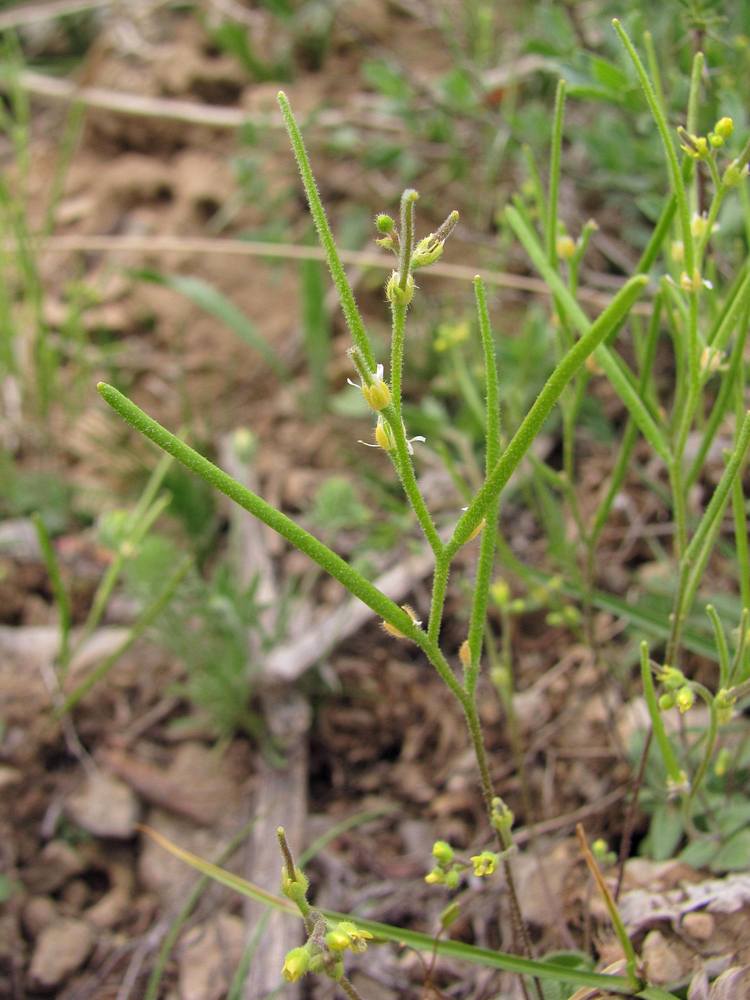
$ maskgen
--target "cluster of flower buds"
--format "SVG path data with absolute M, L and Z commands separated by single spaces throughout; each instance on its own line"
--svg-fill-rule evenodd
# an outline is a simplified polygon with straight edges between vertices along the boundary
M 661 695 L 658 703 L 661 710 L 666 711 L 674 707 L 678 708 L 681 714 L 684 714 L 692 708 L 695 702 L 695 694 L 694 690 L 681 670 L 664 664 L 657 672 L 657 678 L 665 689 Z
M 442 840 L 438 840 L 433 844 L 432 855 L 436 863 L 431 871 L 425 876 L 425 883 L 444 885 L 451 889 L 458 888 L 465 865 L 455 861 L 455 853 L 450 844 Z
M 694 135 L 681 127 L 677 129 L 680 140 L 681 149 L 691 158 L 695 160 L 708 160 L 713 158 L 715 149 L 723 147 L 734 131 L 733 119 L 725 115 L 716 122 L 713 129 L 705 136 Z M 726 187 L 733 187 L 738 185 L 748 177 L 747 146 L 746 151 L 738 158 L 732 159 L 725 169 L 722 179 L 722 184 Z
M 514 814 L 500 797 L 495 797 L 492 801 L 491 823 L 493 827 L 501 836 L 504 842 L 510 837 L 510 832 L 512 828 L 514 820 Z
M 714 708 L 716 712 L 717 722 L 721 725 L 728 723 L 732 717 L 737 698 L 732 689 L 721 688 L 717 693 L 714 700 Z
M 289 951 L 286 955 L 282 970 L 282 977 L 289 982 L 295 982 L 308 973 L 323 974 L 335 981 L 340 981 L 344 974 L 342 953 L 347 950 L 357 953 L 366 951 L 368 941 L 373 939 L 372 933 L 359 927 L 352 921 L 341 921 L 326 929 L 316 927 L 305 944 Z

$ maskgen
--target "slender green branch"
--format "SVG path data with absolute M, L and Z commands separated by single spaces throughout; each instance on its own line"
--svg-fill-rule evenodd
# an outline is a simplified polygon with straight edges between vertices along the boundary
M 317 231 L 320 242 L 324 250 L 331 275 L 337 290 L 346 321 L 354 342 L 361 352 L 371 369 L 375 369 L 375 360 L 372 348 L 353 293 L 342 264 L 337 249 L 317 187 L 301 133 L 286 96 L 283 92 L 279 92 L 278 100 L 309 204 L 311 215 Z
M 698 51 L 694 54 L 691 72 L 688 100 L 686 127 L 688 133 L 693 134 L 697 132 L 698 111 L 700 95 L 700 85 L 705 62 L 703 52 Z M 690 192 L 691 207 L 694 213 L 698 213 L 698 172 L 696 169 L 693 176 Z
M 548 188 L 547 213 L 545 221 L 545 240 L 547 257 L 552 267 L 557 268 L 557 245 L 559 188 L 563 129 L 566 92 L 566 82 L 562 77 L 557 84 L 553 122 Z
M 648 644 L 644 641 L 640 645 L 640 652 L 641 678 L 644 692 L 644 696 L 652 724 L 652 728 L 669 780 L 674 787 L 679 787 L 685 779 L 671 743 L 667 734 L 659 707 L 653 680 Z
M 274 530 L 294 546 L 302 551 L 376 613 L 414 641 L 421 642 L 421 630 L 415 626 L 408 614 L 329 548 L 295 522 L 239 483 L 154 420 L 116 389 L 105 383 L 99 383 L 98 390 L 106 402 L 140 433 L 151 440 L 164 451 Z
M 688 274 L 692 275 L 694 268 L 694 251 L 690 220 L 690 214 L 686 189 L 669 127 L 663 109 L 641 60 L 627 33 L 618 19 L 613 19 L 612 24 L 628 54 L 639 78 L 646 100 L 660 135 L 666 156 L 672 186 L 676 199 L 685 254 L 685 265 Z
M 393 407 L 399 419 L 401 419 L 401 404 L 402 378 L 405 338 L 405 325 L 408 306 L 402 303 L 394 302 L 391 304 L 392 320 L 391 351 L 390 386 Z
M 586 333 L 571 348 L 554 370 L 491 473 L 458 522 L 446 549 L 451 558 L 470 537 L 503 489 L 527 452 L 565 387 L 611 330 L 625 316 L 642 292 L 648 280 L 645 276 L 637 276 L 630 279 Z
M 644 436 L 667 465 L 670 459 L 669 448 L 662 434 L 644 402 L 638 394 L 636 386 L 622 361 L 602 343 L 597 345 L 595 357 L 614 387 Z M 592 328 L 586 315 L 556 271 L 549 263 L 530 228 L 515 208 L 510 207 L 505 210 L 508 221 L 540 274 L 581 334 L 587 334 Z M 628 313 L 625 309 L 619 321 L 613 323 L 605 336 L 605 340 L 618 328 L 618 324 Z M 636 280 L 646 281 L 644 276 L 635 276 L 619 291 L 618 296 Z M 614 305 L 615 299 L 608 309 Z
M 500 494 L 489 504 L 482 533 L 471 608 L 468 638 L 470 654 L 470 663 L 465 676 L 465 688 L 473 696 L 478 678 L 489 591 L 494 562 Z M 500 459 L 500 411 L 498 378 L 494 340 L 492 334 L 484 286 L 480 277 L 474 279 L 475 297 L 484 358 L 486 389 L 486 414 L 485 423 L 486 445 L 486 476 L 490 475 Z
M 665 662 L 674 665 L 680 643 L 685 620 L 690 610 L 707 561 L 719 530 L 724 512 L 732 490 L 733 484 L 742 469 L 750 443 L 750 410 L 745 415 L 733 451 L 696 531 L 681 560 L 677 590 L 671 618 L 671 627 Z
M 33 522 L 49 579 L 58 615 L 60 634 L 60 644 L 57 659 L 57 663 L 62 680 L 65 676 L 69 664 L 70 638 L 72 619 L 71 605 L 68 592 L 63 580 L 59 561 L 51 539 L 41 515 L 35 513 L 32 517 Z
M 411 260 L 414 247 L 414 210 L 415 204 L 419 197 L 418 192 L 412 189 L 406 189 L 402 195 L 400 209 L 400 219 L 401 225 L 400 238 L 399 285 L 403 292 L 406 288 L 411 272 Z

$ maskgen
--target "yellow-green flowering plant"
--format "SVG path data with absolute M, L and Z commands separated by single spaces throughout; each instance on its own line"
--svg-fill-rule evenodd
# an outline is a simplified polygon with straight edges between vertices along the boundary
M 305 925 L 307 942 L 288 953 L 281 973 L 290 982 L 312 973 L 329 977 L 350 997 L 359 996 L 345 973 L 342 953 L 363 951 L 371 940 L 396 940 L 482 962 L 527 976 L 536 999 L 543 1000 L 541 980 L 553 978 L 653 1000 L 670 995 L 645 983 L 626 935 L 622 943 L 628 957 L 626 976 L 602 976 L 535 961 L 513 875 L 512 813 L 495 792 L 479 715 L 477 690 L 486 638 L 502 494 L 558 403 L 562 404 L 565 471 L 572 475 L 572 433 L 592 364 L 607 377 L 628 412 L 630 423 L 608 488 L 585 538 L 590 564 L 639 433 L 667 468 L 674 507 L 679 578 L 665 661 L 676 664 L 686 620 L 727 504 L 731 501 L 738 525 L 737 549 L 749 582 L 743 585 L 743 601 L 750 604 L 750 562 L 739 538 L 744 523 L 738 485 L 750 442 L 750 417 L 741 411 L 742 336 L 737 336 L 722 384 L 729 386 L 719 404 L 719 418 L 735 409 L 737 426 L 732 452 L 706 513 L 692 532 L 684 495 L 697 474 L 685 458 L 688 435 L 700 413 L 706 380 L 722 370 L 722 358 L 750 302 L 750 270 L 745 266 L 707 333 L 699 325 L 702 296 L 713 293 L 702 276 L 721 201 L 746 172 L 749 146 L 720 171 L 717 159 L 733 132 L 726 118 L 719 119 L 708 136 L 698 137 L 691 119 L 682 140 L 688 162 L 706 164 L 717 187 L 706 216 L 696 223 L 686 176 L 657 96 L 623 27 L 614 25 L 638 74 L 662 141 L 672 190 L 652 238 L 635 271 L 593 320 L 577 299 L 577 270 L 595 225 L 587 224 L 576 242 L 559 228 L 557 213 L 565 86 L 557 88 L 549 192 L 537 215 L 544 222 L 541 241 L 521 201 L 508 207 L 504 216 L 553 295 L 564 350 L 518 427 L 501 437 L 501 392 L 484 281 L 474 278 L 473 289 L 484 367 L 484 477 L 453 525 L 437 525 L 417 481 L 413 440 L 407 436 L 402 398 L 407 318 L 419 295 L 414 272 L 437 261 L 459 217 L 452 211 L 437 230 L 420 239 L 416 235 L 417 192 L 408 188 L 401 197 L 399 224 L 387 214 L 377 216 L 378 243 L 397 257 L 384 289 L 391 315 L 390 357 L 378 358 L 343 267 L 296 120 L 283 92 L 278 99 L 315 225 L 352 339 L 351 358 L 359 380 L 356 384 L 374 415 L 374 442 L 387 454 L 434 559 L 430 604 L 424 619 L 408 605 L 400 606 L 317 537 L 237 481 L 137 407 L 113 386 L 100 384 L 100 395 L 134 428 L 295 546 L 374 612 L 392 637 L 412 641 L 434 668 L 462 709 L 494 846 L 472 856 L 468 866 L 478 878 L 503 869 L 515 934 L 524 955 L 512 956 L 446 941 L 314 908 L 308 900 L 308 880 L 295 865 L 281 833 L 283 901 L 175 849 L 177 853 L 221 881 L 288 912 L 296 912 Z M 642 371 L 635 373 L 615 349 L 615 340 L 649 284 L 649 274 L 676 221 L 682 249 L 678 280 L 664 280 L 652 300 L 653 321 L 647 328 Z M 677 297 L 679 329 L 675 341 L 681 379 L 672 419 L 666 421 L 648 392 L 661 311 L 668 297 Z M 459 551 L 478 538 L 466 638 L 458 650 L 446 647 L 442 635 L 448 580 Z M 745 646 L 712 701 L 716 721 L 726 717 L 748 677 Z M 439 840 L 433 849 L 434 866 L 426 880 L 455 889 L 464 866 L 448 843 Z M 675 704 L 687 712 L 700 688 L 682 674 L 674 692 Z M 647 647 L 642 658 L 644 684 L 654 720 L 660 718 Z M 688 795 L 684 769 L 672 751 L 668 774 L 680 794 Z M 506 612 L 512 603 L 507 590 L 496 583 L 491 596 Z M 699 450 L 704 456 L 717 430 L 711 418 Z M 661 751 L 669 756 L 669 742 L 655 720 L 654 729 Z M 612 919 L 619 935 L 626 934 L 614 911 Z

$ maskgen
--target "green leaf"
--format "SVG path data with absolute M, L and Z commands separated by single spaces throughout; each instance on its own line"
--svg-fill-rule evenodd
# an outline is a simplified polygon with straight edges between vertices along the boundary
M 650 823 L 647 841 L 649 855 L 656 861 L 667 860 L 673 856 L 683 834 L 683 822 L 679 806 L 669 803 L 665 803 L 656 807 Z
M 710 866 L 713 872 L 735 871 L 746 870 L 750 865 L 750 829 L 743 829 L 724 844 L 714 856 Z

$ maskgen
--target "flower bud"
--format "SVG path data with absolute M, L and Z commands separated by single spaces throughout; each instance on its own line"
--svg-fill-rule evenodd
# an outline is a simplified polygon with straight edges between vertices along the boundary
M 369 406 L 376 411 L 380 411 L 386 408 L 389 404 L 391 400 L 391 393 L 389 387 L 385 381 L 381 378 L 374 381 L 369 385 L 362 385 L 362 393 Z
M 486 525 L 486 518 L 482 518 L 475 528 L 471 532 L 467 539 L 467 543 L 473 541 L 482 532 Z
M 716 713 L 718 723 L 721 725 L 728 723 L 732 717 L 736 701 L 736 697 L 730 689 L 721 688 L 714 699 L 714 706 Z
M 465 669 L 469 667 L 471 663 L 471 652 L 468 640 L 464 640 L 459 649 L 459 659 L 462 665 Z
M 282 970 L 282 975 L 284 979 L 290 982 L 294 982 L 298 980 L 309 970 L 311 957 L 309 945 L 298 947 L 293 949 L 287 953 Z
M 392 430 L 386 421 L 379 415 L 375 429 L 375 441 L 379 447 L 386 451 L 391 451 L 395 449 L 396 445 Z
M 507 607 L 511 594 L 509 584 L 503 579 L 499 579 L 490 586 L 490 595 L 495 604 L 501 608 Z
M 432 855 L 440 865 L 446 865 L 451 863 L 454 857 L 454 850 L 447 841 L 439 840 L 434 843 L 432 850 Z
M 395 638 L 404 639 L 408 637 L 397 627 L 386 621 L 382 621 L 381 626 L 387 633 Z M 401 606 L 403 611 L 407 614 L 413 623 L 417 628 L 421 628 L 422 622 L 416 617 L 416 613 L 410 605 L 406 604 Z
M 556 242 L 556 249 L 558 257 L 564 260 L 569 260 L 575 255 L 576 249 L 576 244 L 570 235 L 565 234 L 559 237 Z
M 403 289 L 400 284 L 400 277 L 399 272 L 393 271 L 386 285 L 386 297 L 392 305 L 398 305 L 407 306 L 411 301 L 413 297 L 415 288 L 415 284 L 413 276 L 409 274 Z
M 686 679 L 682 671 L 665 663 L 657 670 L 657 676 L 660 683 L 669 690 L 673 691 L 686 685 Z
M 675 704 L 675 698 L 673 694 L 669 692 L 665 692 L 659 697 L 658 702 L 659 709 L 662 711 L 667 711 L 673 708 Z
M 378 231 L 385 235 L 392 233 L 395 225 L 394 219 L 390 216 L 383 213 L 376 216 L 375 224 Z
M 495 797 L 492 801 L 491 823 L 494 829 L 501 833 L 509 833 L 512 827 L 514 820 L 514 816 L 512 812 L 500 797 Z
M 450 889 L 454 890 L 458 888 L 460 881 L 460 873 L 455 867 L 445 874 L 445 885 Z
M 306 897 L 306 894 L 309 887 L 309 880 L 301 869 L 295 867 L 293 879 L 289 877 L 286 864 L 282 867 L 281 890 L 283 894 L 295 902 Z
M 731 758 L 731 753 L 727 747 L 723 747 L 719 752 L 716 759 L 713 770 L 715 775 L 719 778 L 721 778 L 725 776 L 727 772 Z
M 734 130 L 733 118 L 726 116 L 718 120 L 715 125 L 713 131 L 724 140 L 730 138 Z
M 723 184 L 728 187 L 735 187 L 742 183 L 748 175 L 748 163 L 741 166 L 736 158 L 730 162 L 725 171 L 722 180 Z
M 721 365 L 723 354 L 719 349 L 707 345 L 703 350 L 700 357 L 700 372 L 704 375 L 710 375 L 718 371 Z
M 695 695 L 691 687 L 686 685 L 678 690 L 675 696 L 675 702 L 681 714 L 684 714 L 692 708 L 695 702 Z

